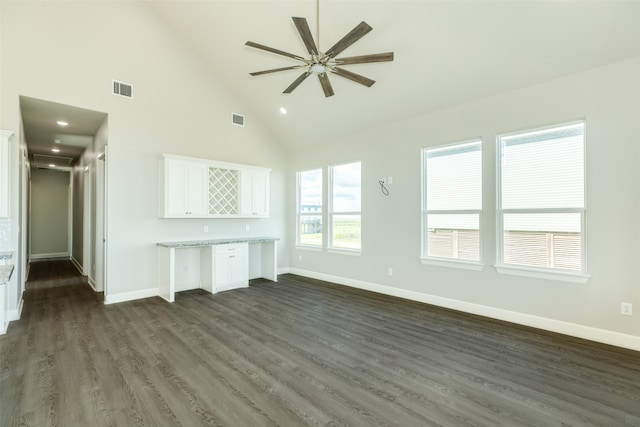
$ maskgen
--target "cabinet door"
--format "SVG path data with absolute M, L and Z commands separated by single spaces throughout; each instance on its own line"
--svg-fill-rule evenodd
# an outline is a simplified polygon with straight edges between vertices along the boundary
M 252 175 L 252 214 L 260 216 L 269 216 L 269 171 L 254 171 Z
M 230 257 L 233 255 L 222 254 L 224 255 L 215 255 L 214 276 L 214 285 L 216 289 L 222 288 L 232 283 L 231 272 Z
M 253 217 L 267 217 L 269 214 L 269 170 L 243 170 L 241 177 L 241 212 L 242 216 Z
M 187 209 L 188 215 L 201 216 L 207 215 L 208 211 L 208 168 L 206 165 L 198 164 L 190 164 L 187 168 L 187 187 L 188 200 Z
M 165 167 L 165 207 L 167 215 L 176 216 L 184 216 L 188 211 L 188 194 L 186 190 L 188 185 L 188 163 L 180 161 L 170 160 L 166 160 Z
M 189 217 L 190 216 L 206 216 L 208 208 L 208 167 L 203 164 L 171 159 L 166 159 L 165 164 L 165 208 L 167 216 Z
M 9 217 L 10 215 L 9 203 L 10 197 L 9 190 L 10 188 L 9 183 L 10 179 L 9 168 L 9 138 L 13 133 L 6 131 L 0 131 L 0 217 Z
M 231 279 L 231 283 L 236 284 L 245 284 L 248 280 L 248 272 L 247 253 L 240 253 L 229 256 L 229 266 Z

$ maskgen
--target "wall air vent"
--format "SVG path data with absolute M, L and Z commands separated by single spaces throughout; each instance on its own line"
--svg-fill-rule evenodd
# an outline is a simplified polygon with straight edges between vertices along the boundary
M 130 84 L 115 80 L 112 80 L 112 94 L 129 98 L 132 98 L 132 85 Z
M 242 115 L 236 113 L 232 113 L 232 123 L 239 126 L 244 127 L 245 117 Z

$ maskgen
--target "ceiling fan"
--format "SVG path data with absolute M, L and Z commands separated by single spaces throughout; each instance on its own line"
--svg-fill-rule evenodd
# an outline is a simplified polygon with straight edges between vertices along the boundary
M 341 68 L 341 66 L 355 64 L 393 61 L 394 57 L 393 52 L 338 58 L 337 56 L 373 29 L 364 20 L 325 52 L 321 52 L 314 41 L 313 37 L 306 19 L 301 17 L 291 17 L 310 56 L 307 58 L 250 41 L 244 43 L 248 46 L 291 58 L 303 64 L 249 73 L 253 76 L 296 69 L 301 69 L 305 71 L 282 92 L 286 94 L 293 92 L 304 80 L 312 74 L 317 75 L 326 97 L 334 96 L 334 92 L 328 76 L 331 73 L 369 87 L 373 85 L 375 81 L 359 74 Z M 316 27 L 317 31 L 316 38 L 319 45 L 319 0 L 316 1 Z

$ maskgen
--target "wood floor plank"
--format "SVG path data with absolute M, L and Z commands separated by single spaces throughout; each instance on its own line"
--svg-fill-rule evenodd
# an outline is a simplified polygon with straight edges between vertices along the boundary
M 253 280 L 250 287 L 213 295 L 201 290 L 178 293 L 173 304 L 154 298 L 104 306 L 99 293 L 94 293 L 69 262 L 40 262 L 32 264 L 21 320 L 11 323 L 7 334 L 0 337 L 0 426 L 169 426 L 373 426 L 640 426 L 640 353 L 570 337 L 292 275 L 281 275 L 278 282 Z

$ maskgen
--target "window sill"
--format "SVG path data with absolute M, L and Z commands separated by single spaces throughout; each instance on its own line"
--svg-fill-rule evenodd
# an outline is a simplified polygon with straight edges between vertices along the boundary
M 361 250 L 340 249 L 336 248 L 331 248 L 327 249 L 328 254 L 329 253 L 341 254 L 346 255 L 357 256 L 361 256 L 362 254 Z
M 443 267 L 462 269 L 468 270 L 479 271 L 483 270 L 484 264 L 480 262 L 452 259 L 441 258 L 425 257 L 419 257 L 420 260 L 423 265 L 429 265 Z
M 503 274 L 551 280 L 583 284 L 589 280 L 591 276 L 583 273 L 559 271 L 554 271 L 532 268 L 501 265 L 495 265 L 494 267 L 499 274 Z
M 322 251 L 322 247 L 320 246 L 316 246 L 306 245 L 296 244 L 296 249 L 303 250 L 318 252 L 320 252 Z

